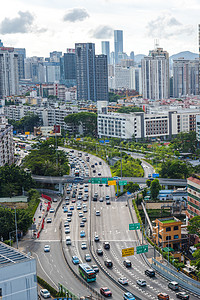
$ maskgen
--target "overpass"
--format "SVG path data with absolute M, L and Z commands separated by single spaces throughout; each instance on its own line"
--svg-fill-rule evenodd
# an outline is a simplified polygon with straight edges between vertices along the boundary
M 56 184 L 75 183 L 79 183 L 77 182 L 84 183 L 90 183 L 93 178 L 101 180 L 104 178 L 105 180 L 105 177 L 83 177 L 78 181 L 75 176 L 66 175 L 62 177 L 44 176 L 36 175 L 32 175 L 32 177 L 36 182 L 45 183 Z M 162 178 L 158 178 L 160 184 L 166 186 L 173 186 L 186 187 L 187 185 L 187 180 L 185 179 L 172 179 Z M 140 184 L 145 184 L 147 179 L 149 179 L 150 178 L 140 177 L 124 177 L 116 179 L 116 182 L 123 181 L 132 182 Z M 116 178 L 111 178 L 114 179 Z

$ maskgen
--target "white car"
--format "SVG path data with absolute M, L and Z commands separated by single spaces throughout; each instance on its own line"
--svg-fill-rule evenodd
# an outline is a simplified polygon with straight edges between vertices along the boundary
M 46 289 L 41 289 L 40 291 L 40 295 L 44 298 L 46 299 L 51 297 L 50 292 Z
M 142 287 L 145 286 L 146 286 L 146 281 L 142 279 L 139 279 L 136 281 L 138 285 Z
M 82 242 L 81 247 L 82 251 L 83 250 L 87 249 L 87 244 L 84 242 Z
M 50 252 L 50 245 L 45 245 L 44 248 L 44 252 Z
M 96 216 L 100 216 L 100 211 L 96 211 Z
M 123 285 L 127 285 L 128 283 L 128 279 L 125 277 L 121 277 L 118 279 L 119 280 L 117 281 Z

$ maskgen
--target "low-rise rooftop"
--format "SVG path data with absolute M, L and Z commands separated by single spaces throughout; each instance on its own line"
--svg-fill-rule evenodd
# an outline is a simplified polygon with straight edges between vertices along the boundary
M 0 267 L 1 267 L 8 264 L 13 264 L 24 261 L 32 259 L 29 256 L 1 242 L 0 243 Z

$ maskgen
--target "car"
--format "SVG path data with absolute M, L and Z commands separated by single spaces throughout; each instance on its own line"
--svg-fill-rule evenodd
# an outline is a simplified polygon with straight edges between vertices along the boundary
M 83 217 L 83 212 L 79 212 L 79 217 L 83 218 L 81 217 Z
M 82 242 L 81 247 L 82 251 L 83 250 L 87 249 L 87 244 L 84 242 Z
M 99 269 L 97 265 L 91 265 L 92 269 L 96 272 L 94 273 L 98 273 L 99 271 Z
M 116 180 L 120 180 L 121 178 L 122 177 L 114 176 L 113 179 Z
M 128 268 L 131 268 L 132 264 L 130 260 L 126 259 L 123 261 L 124 266 Z
M 93 201 L 97 201 L 97 196 L 94 196 L 93 199 Z
M 97 255 L 102 256 L 103 254 L 103 250 L 100 248 L 99 247 L 96 251 Z
M 82 230 L 80 233 L 80 236 L 81 238 L 86 236 L 85 233 L 86 232 Z
M 99 171 L 98 176 L 101 176 L 101 173 Z
M 54 197 L 53 202 L 57 202 L 58 201 L 56 197 L 55 199 Z
M 49 211 L 50 213 L 54 213 L 54 209 L 52 207 Z
M 109 187 L 108 183 L 107 185 L 106 183 L 106 187 Z
M 99 184 L 99 187 L 102 187 L 103 185 L 104 184 Z
M 41 289 L 40 291 L 40 295 L 44 298 L 46 299 L 51 297 L 50 292 L 46 289 Z
M 82 196 L 80 195 L 78 195 L 77 199 L 80 200 L 82 200 Z
M 72 195 L 72 198 L 75 198 L 76 196 L 76 194 L 74 192 Z
M 168 287 L 174 291 L 179 289 L 179 285 L 178 284 L 176 281 L 172 281 L 168 283 Z
M 110 249 L 110 243 L 108 242 L 104 242 L 103 245 L 104 249 L 108 249 L 106 250 Z
M 69 205 L 69 200 L 66 200 L 65 205 Z
M 44 252 L 50 252 L 50 245 L 45 245 L 44 248 Z
M 68 211 L 67 214 L 68 217 L 71 217 L 72 215 L 72 211 Z
M 108 268 L 112 268 L 113 266 L 113 264 L 111 260 L 108 259 L 104 261 L 105 266 Z
M 100 216 L 100 211 L 96 211 L 96 216 Z
M 65 229 L 65 234 L 66 234 L 70 233 L 70 229 L 71 228 L 67 227 Z
M 73 264 L 76 264 L 74 265 L 79 264 L 79 258 L 76 256 L 72 256 L 72 260 Z
M 76 199 L 74 197 L 72 200 L 72 203 L 75 203 L 76 201 Z
M 105 287 L 101 287 L 100 289 L 100 293 L 104 296 L 107 297 L 111 297 L 112 295 L 112 293 L 109 288 Z
M 86 217 L 82 217 L 82 222 L 85 222 L 83 223 L 87 222 L 87 218 Z
M 135 300 L 135 298 L 133 294 L 129 292 L 127 292 L 123 295 L 123 299 L 126 300 Z
M 64 227 L 65 227 L 69 226 L 69 222 L 67 221 L 64 222 Z
M 158 299 L 161 300 L 169 300 L 169 295 L 165 293 L 159 293 L 157 296 Z
M 93 173 L 96 173 L 96 170 L 94 168 Z
M 78 205 L 77 208 L 77 210 L 81 210 L 82 209 L 81 205 Z
M 142 279 L 138 279 L 136 282 L 139 286 L 143 287 L 146 286 L 146 281 Z
M 95 242 L 99 242 L 99 240 L 100 240 L 98 235 L 95 235 L 94 240 Z
M 110 205 L 111 204 L 110 200 L 106 200 L 106 205 Z
M 51 218 L 47 218 L 46 221 L 46 223 L 51 223 L 52 221 L 52 219 Z
M 68 189 L 66 193 L 69 194 L 70 194 L 70 191 Z
M 87 211 L 87 207 L 84 207 L 83 210 L 84 213 L 87 213 L 88 209 Z
M 103 202 L 103 197 L 100 197 L 99 202 Z
M 95 164 L 96 165 L 98 165 L 96 161 Z
M 90 262 L 91 261 L 91 257 L 90 254 L 85 254 L 85 258 L 86 262 Z
M 72 206 L 74 205 L 70 206 L 70 210 L 74 210 L 74 206 Z
M 110 200 L 110 196 L 108 195 L 106 195 L 105 199 L 108 200 Z
M 64 213 L 68 213 L 68 208 L 67 207 L 63 207 L 63 211 Z
M 85 223 L 84 222 L 80 222 L 80 227 L 85 227 Z
M 102 162 L 100 160 L 99 165 L 102 165 Z
M 146 271 L 145 269 L 145 274 L 150 277 L 155 277 L 155 271 L 151 269 L 147 269 Z
M 71 216 L 67 217 L 67 221 L 70 222 L 71 222 L 71 217 L 69 217 Z
M 128 279 L 125 277 L 120 277 L 119 279 L 118 277 L 118 282 L 122 284 L 123 285 L 127 285 L 128 283 Z
M 94 168 L 96 166 L 92 165 L 91 164 L 91 168 Z
M 87 202 L 87 197 L 85 195 L 82 200 L 85 202 L 86 200 Z
M 70 200 L 69 196 L 66 196 L 65 198 L 66 202 L 68 200 Z
M 176 292 L 176 297 L 180 299 L 185 299 L 183 300 L 188 299 L 189 299 L 189 295 L 184 292 L 178 292 L 177 294 Z

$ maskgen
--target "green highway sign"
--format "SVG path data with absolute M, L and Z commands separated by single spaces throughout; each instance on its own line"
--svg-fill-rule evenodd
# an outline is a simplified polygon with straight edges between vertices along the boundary
M 99 178 L 91 178 L 91 183 L 94 184 L 100 184 L 101 183 L 101 179 Z
M 96 184 L 107 184 L 108 182 L 107 178 L 92 178 L 88 180 L 89 183 Z
M 127 181 L 119 181 L 119 185 L 121 186 L 122 185 L 127 185 Z
M 140 229 L 140 223 L 132 223 L 134 224 L 129 224 L 129 230 L 136 230 Z
M 111 178 L 107 178 L 108 181 L 113 181 L 115 179 Z
M 102 178 L 101 181 L 102 184 L 107 184 L 108 182 L 107 178 Z
M 136 253 L 139 254 L 148 252 L 148 245 L 143 245 L 141 246 L 137 246 L 136 249 Z

